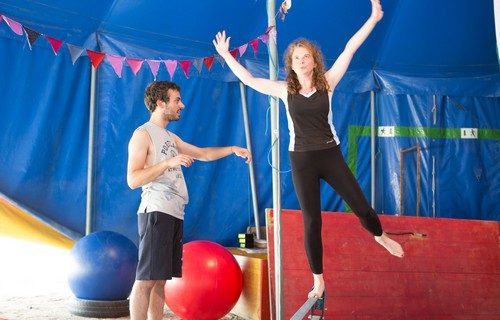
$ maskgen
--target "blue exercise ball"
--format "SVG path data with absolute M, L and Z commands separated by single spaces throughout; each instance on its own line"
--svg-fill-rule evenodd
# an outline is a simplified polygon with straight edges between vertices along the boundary
M 90 300 L 126 300 L 130 294 L 135 279 L 135 275 L 138 259 L 138 250 L 135 244 L 131 240 L 124 236 L 115 232 L 107 231 L 99 231 L 88 235 L 78 240 L 70 252 L 71 262 L 71 269 L 68 276 L 68 281 L 71 289 L 76 298 Z

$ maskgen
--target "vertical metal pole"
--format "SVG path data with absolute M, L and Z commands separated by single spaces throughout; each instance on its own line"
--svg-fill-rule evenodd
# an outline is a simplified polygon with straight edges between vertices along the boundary
M 377 134 L 376 129 L 375 100 L 375 92 L 371 90 L 370 95 L 370 107 L 371 129 L 371 138 L 370 136 L 371 142 L 371 204 L 372 208 L 375 208 L 376 202 L 376 192 L 375 188 L 376 180 L 376 134 Z
M 277 97 L 270 97 L 271 119 L 271 134 L 272 156 L 272 166 L 273 198 L 274 226 L 275 278 L 275 294 L 276 320 L 282 320 L 284 316 L 283 307 L 282 269 L 281 244 L 281 207 L 280 172 L 280 165 L 279 158 L 280 152 L 279 129 L 279 118 L 278 101 Z M 278 64 L 277 43 L 270 37 L 268 44 L 269 56 L 269 77 L 272 81 L 277 79 L 277 69 Z M 276 22 L 275 18 L 276 8 L 275 0 L 268 0 L 267 5 L 268 27 L 276 27 Z
M 87 184 L 86 205 L 86 225 L 85 234 L 87 235 L 92 232 L 92 208 L 93 176 L 93 157 L 94 135 L 94 125 L 95 105 L 96 83 L 96 70 L 91 66 L 90 98 L 89 105 L 89 131 L 88 154 Z
M 258 240 L 262 239 L 260 231 L 259 214 L 257 199 L 256 190 L 253 162 L 249 162 L 248 167 L 249 173 L 251 192 L 254 217 L 254 221 L 256 229 L 256 236 Z M 252 155 L 252 146 L 248 115 L 248 109 L 246 95 L 245 85 L 240 81 L 240 92 L 242 104 L 242 110 L 247 148 Z
M 435 194 L 436 183 L 435 166 L 435 157 L 433 154 L 432 159 L 432 210 L 433 216 L 435 219 L 436 215 L 436 211 Z
M 433 154 L 432 159 L 432 208 L 433 216 L 434 218 L 436 213 L 435 192 L 436 183 L 435 168 L 435 157 Z M 436 95 L 433 95 L 433 109 L 432 107 L 433 115 L 433 124 L 436 125 L 437 123 L 437 112 Z
M 400 173 L 399 184 L 400 206 L 400 210 L 399 215 L 402 216 L 403 216 L 403 184 L 404 164 L 404 152 L 402 148 L 400 150 Z
M 420 147 L 420 143 L 417 143 L 416 150 L 417 154 L 416 155 L 416 159 L 417 163 L 416 166 L 416 176 L 417 174 L 416 181 L 416 214 L 417 218 L 419 216 L 420 204 L 420 173 L 421 167 L 420 165 L 421 159 L 420 155 L 421 151 Z

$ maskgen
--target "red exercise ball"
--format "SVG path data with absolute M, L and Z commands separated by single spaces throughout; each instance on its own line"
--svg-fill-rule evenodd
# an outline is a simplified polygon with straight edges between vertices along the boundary
M 242 290 L 243 281 L 241 269 L 233 255 L 221 245 L 208 241 L 193 241 L 183 245 L 183 257 L 182 278 L 174 278 L 165 284 L 165 301 L 169 308 L 178 316 L 185 320 L 214 320 L 222 318 L 232 309 L 238 300 Z

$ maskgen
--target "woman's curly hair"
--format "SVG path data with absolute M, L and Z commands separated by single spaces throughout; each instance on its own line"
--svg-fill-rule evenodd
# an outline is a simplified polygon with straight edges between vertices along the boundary
M 284 58 L 285 68 L 287 74 L 286 79 L 288 91 L 293 94 L 296 94 L 300 91 L 301 87 L 296 74 L 292 68 L 293 59 L 292 55 L 295 48 L 300 47 L 306 48 L 311 54 L 316 65 L 313 71 L 313 86 L 319 91 L 325 90 L 328 91 L 330 90 L 329 86 L 324 74 L 325 74 L 324 58 L 318 46 L 309 40 L 303 38 L 299 38 L 291 43 L 286 49 Z

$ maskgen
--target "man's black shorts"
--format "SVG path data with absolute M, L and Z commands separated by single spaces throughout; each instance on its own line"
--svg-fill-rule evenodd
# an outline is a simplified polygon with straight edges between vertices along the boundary
M 139 247 L 139 260 L 136 275 L 136 280 L 168 280 L 174 277 L 182 277 L 182 272 L 183 220 L 174 217 L 165 213 L 157 212 L 141 213 L 138 214 L 138 229 L 140 238 Z

